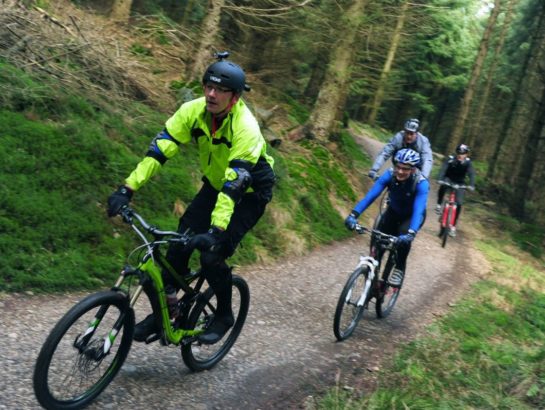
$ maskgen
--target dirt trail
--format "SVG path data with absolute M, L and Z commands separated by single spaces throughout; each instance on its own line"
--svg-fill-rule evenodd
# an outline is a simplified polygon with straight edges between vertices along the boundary
M 278 264 L 249 266 L 236 270 L 249 282 L 252 298 L 248 320 L 234 348 L 218 366 L 208 372 L 192 373 L 183 365 L 178 348 L 135 343 L 125 364 L 116 378 L 90 408 L 94 409 L 117 408 L 146 409 L 152 406 L 163 409 L 270 409 L 303 408 L 312 396 L 333 385 L 337 376 L 342 387 L 367 390 L 373 387 L 377 371 L 389 358 L 396 347 L 418 336 L 430 322 L 445 312 L 472 282 L 488 269 L 485 261 L 477 252 L 465 247 L 471 230 L 461 221 L 458 237 L 442 249 L 436 235 L 437 225 L 432 208 L 435 196 L 435 189 L 430 196 L 427 222 L 415 241 L 408 263 L 408 274 L 399 300 L 393 312 L 387 319 L 379 320 L 372 315 L 364 317 L 354 335 L 345 342 L 337 343 L 332 332 L 332 320 L 337 299 L 348 274 L 357 262 L 359 253 L 368 247 L 368 237 L 360 237 L 318 248 L 308 255 L 286 259 Z M 31 378 L 38 350 L 54 323 L 83 295 L 41 296 L 18 295 L 0 295 L 0 367 L 4 376 L 0 379 L 0 409 L 39 409 L 32 390 Z M 359 142 L 374 155 L 382 144 L 361 137 Z M 137 308 L 137 318 L 142 318 L 148 308 L 142 297 Z

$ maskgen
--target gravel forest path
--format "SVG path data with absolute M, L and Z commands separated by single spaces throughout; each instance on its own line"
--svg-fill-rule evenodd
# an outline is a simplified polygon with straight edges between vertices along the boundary
M 333 315 L 337 300 L 347 276 L 356 265 L 360 252 L 368 248 L 368 236 L 362 236 L 320 247 L 307 255 L 287 258 L 274 264 L 247 266 L 236 270 L 250 284 L 251 306 L 246 324 L 237 342 L 229 354 L 213 370 L 192 374 L 184 365 L 178 348 L 134 343 L 128 358 L 117 377 L 89 408 L 94 409 L 147 409 L 153 407 L 164 409 L 288 409 L 305 408 L 314 400 L 313 396 L 338 383 L 341 387 L 365 392 L 373 388 L 378 370 L 391 358 L 397 347 L 419 336 L 433 320 L 445 313 L 470 284 L 487 270 L 487 264 L 480 254 L 468 247 L 472 233 L 470 226 L 461 221 L 458 237 L 442 249 L 436 235 L 437 225 L 432 208 L 435 197 L 435 188 L 430 194 L 427 223 L 416 238 L 408 263 L 408 272 L 401 295 L 393 312 L 387 319 L 379 320 L 372 314 L 366 314 L 351 338 L 341 343 L 335 341 L 332 329 Z M 52 295 L 0 294 L 0 366 L 2 373 L 0 380 L 0 409 L 39 409 L 32 388 L 32 374 L 38 351 L 51 328 L 70 307 L 85 295 L 81 294 Z M 359 136 L 360 144 L 374 156 L 383 144 Z M 137 319 L 143 317 L 149 308 L 142 297 L 137 305 Z

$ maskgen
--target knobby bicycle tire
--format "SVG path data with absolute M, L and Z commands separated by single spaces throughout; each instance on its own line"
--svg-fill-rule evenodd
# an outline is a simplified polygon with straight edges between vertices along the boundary
M 395 266 L 394 254 L 387 250 L 388 255 L 387 256 L 386 262 L 379 277 L 383 279 L 379 283 L 379 294 L 375 305 L 377 317 L 384 318 L 390 314 L 396 303 L 400 293 L 403 280 L 403 278 L 400 287 L 395 287 L 390 285 L 387 280 Z
M 182 343 L 181 351 L 183 360 L 187 367 L 194 371 L 208 370 L 217 364 L 229 351 L 234 344 L 242 329 L 249 309 L 250 294 L 248 286 L 245 280 L 237 275 L 233 275 L 232 282 L 232 305 L 235 322 L 233 326 L 221 340 L 215 344 L 209 345 L 202 344 L 196 339 L 189 343 Z M 197 303 L 190 313 L 186 326 L 187 329 L 193 329 L 204 328 L 211 320 L 215 311 L 217 302 L 213 290 L 209 287 L 202 295 Z
M 339 297 L 335 312 L 333 326 L 334 334 L 338 341 L 344 340 L 351 336 L 357 326 L 370 299 L 372 290 L 372 285 L 367 291 L 367 296 L 362 294 L 365 288 L 365 283 L 369 273 L 369 268 L 365 266 L 356 269 L 349 277 Z M 362 295 L 364 296 L 364 302 L 361 307 L 356 304 Z
M 124 362 L 131 347 L 135 321 L 134 312 L 129 306 L 128 298 L 120 292 L 105 291 L 89 295 L 70 309 L 54 327 L 41 348 L 36 364 L 33 377 L 34 391 L 39 402 L 45 409 L 78 409 L 86 406 L 102 392 L 114 378 Z M 117 320 L 122 324 L 108 354 L 101 358 L 96 357 L 104 350 L 104 344 L 112 341 L 110 332 Z M 102 318 L 93 332 L 88 333 L 99 311 L 103 312 Z M 75 346 L 78 341 L 79 347 Z

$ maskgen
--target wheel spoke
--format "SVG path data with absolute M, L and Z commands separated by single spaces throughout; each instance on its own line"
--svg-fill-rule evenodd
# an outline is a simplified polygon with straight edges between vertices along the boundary
M 52 331 L 45 343 L 39 355 L 34 376 L 34 387 L 38 399 L 43 406 L 56 408 L 69 406 L 82 407 L 94 399 L 111 381 L 121 366 L 130 348 L 134 323 L 134 315 L 131 310 L 129 314 L 122 312 L 129 307 L 123 296 L 115 292 L 104 292 L 90 296 L 71 309 L 59 322 Z M 110 339 L 110 332 L 120 317 L 124 318 L 117 338 Z M 105 354 L 105 341 L 113 341 L 109 351 Z M 89 323 L 93 323 L 94 329 L 90 331 Z M 100 321 L 95 320 L 98 316 Z
M 232 308 L 235 321 L 234 325 L 230 328 L 222 339 L 216 343 L 211 345 L 201 344 L 197 337 L 189 343 L 182 343 L 182 356 L 184 361 L 189 368 L 195 371 L 199 371 L 209 369 L 219 362 L 229 351 L 235 342 L 243 327 L 247 314 L 249 306 L 249 290 L 245 281 L 241 278 L 235 275 L 233 277 L 232 300 Z M 210 323 L 217 306 L 217 299 L 210 288 L 203 295 L 205 301 L 198 302 L 192 310 L 189 316 L 187 328 L 200 330 L 205 328 Z

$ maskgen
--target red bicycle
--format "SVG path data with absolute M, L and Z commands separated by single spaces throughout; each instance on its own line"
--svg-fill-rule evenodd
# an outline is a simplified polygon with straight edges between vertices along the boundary
M 455 224 L 458 207 L 456 200 L 457 190 L 470 188 L 472 187 L 461 184 L 456 184 L 445 181 L 439 181 L 438 183 L 449 188 L 445 194 L 445 198 L 442 205 L 439 219 L 440 225 L 439 237 L 441 238 L 442 247 L 445 247 L 448 237 L 454 235 Z

